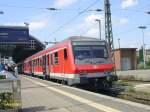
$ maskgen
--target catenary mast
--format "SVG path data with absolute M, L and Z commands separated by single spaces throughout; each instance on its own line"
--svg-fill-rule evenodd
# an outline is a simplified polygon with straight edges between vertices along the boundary
M 111 54 L 112 58 L 114 54 L 114 50 L 113 37 L 112 26 L 111 15 L 110 4 L 109 0 L 104 0 L 104 4 L 105 8 L 104 6 L 105 10 L 105 38 L 108 44 L 108 46 L 109 50 L 112 55 Z

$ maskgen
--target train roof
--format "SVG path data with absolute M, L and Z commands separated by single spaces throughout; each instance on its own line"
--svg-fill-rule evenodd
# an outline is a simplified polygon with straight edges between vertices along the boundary
M 103 40 L 99 40 L 101 39 L 91 37 L 79 36 L 73 36 L 71 37 L 70 37 L 64 40 L 65 41 L 69 41 L 67 40 L 74 41 L 105 41 Z
M 25 59 L 27 60 L 31 58 L 36 55 L 40 54 L 44 52 L 46 52 L 50 49 L 52 49 L 56 47 L 60 47 L 58 46 L 65 44 L 63 43 L 67 43 L 71 41 L 71 42 L 80 41 L 93 41 L 93 42 L 97 41 L 101 42 L 99 41 L 104 42 L 105 42 L 105 40 L 101 40 L 97 38 L 90 37 L 78 36 L 72 36 L 68 38 L 50 47 L 44 50 L 40 51 L 37 53 Z

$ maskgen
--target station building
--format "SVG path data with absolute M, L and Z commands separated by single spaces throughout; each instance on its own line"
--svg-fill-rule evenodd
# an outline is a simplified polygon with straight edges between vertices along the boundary
M 0 58 L 3 58 L 12 57 L 15 62 L 17 63 L 22 61 L 26 58 L 39 51 L 44 49 L 45 47 L 45 45 L 43 43 L 33 36 L 29 34 L 29 28 L 26 26 L 0 26 Z
M 133 70 L 137 69 L 137 59 L 136 52 L 136 48 L 118 48 L 120 49 L 115 49 L 114 55 L 115 57 L 115 64 L 116 70 L 120 71 Z

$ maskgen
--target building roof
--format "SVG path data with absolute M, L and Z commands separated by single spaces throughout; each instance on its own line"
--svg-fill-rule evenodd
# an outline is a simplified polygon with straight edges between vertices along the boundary
M 103 40 L 99 40 L 101 39 L 91 37 L 79 36 L 72 36 L 64 40 L 65 42 L 65 40 L 78 41 L 105 41 Z
M 13 26 L 5 25 L 1 25 L 0 28 L 4 28 L 17 29 L 28 29 L 28 27 L 26 26 Z
M 0 47 L 1 47 L 0 51 L 2 56 L 4 57 L 8 56 L 9 57 L 14 57 L 12 58 L 16 61 L 14 62 L 19 62 L 35 53 L 44 49 L 45 47 L 45 45 L 43 43 L 33 36 L 29 34 L 29 28 L 25 26 L 0 26 Z M 17 51 L 22 51 L 20 52 Z
M 122 50 L 136 50 L 138 48 L 119 48 L 115 49 L 115 51 Z

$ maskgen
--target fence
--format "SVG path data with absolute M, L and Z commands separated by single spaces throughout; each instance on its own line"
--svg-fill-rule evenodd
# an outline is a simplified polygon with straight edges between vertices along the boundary
M 118 71 L 116 72 L 119 79 L 127 80 L 131 80 L 144 81 L 150 81 L 150 70 L 130 70 L 128 71 Z

